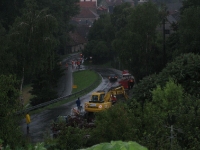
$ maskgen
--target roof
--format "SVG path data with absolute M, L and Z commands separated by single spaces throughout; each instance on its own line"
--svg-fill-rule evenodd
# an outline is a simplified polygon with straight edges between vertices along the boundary
M 81 13 L 77 15 L 76 18 L 91 18 L 95 19 L 99 17 L 99 15 L 94 11 L 90 9 L 81 9 L 80 12 Z
M 107 10 L 107 8 L 103 6 L 101 6 L 96 9 L 100 10 Z
M 177 21 L 172 15 L 168 15 L 167 18 L 168 21 L 171 25 L 173 23 L 177 23 Z
M 98 18 L 97 10 L 96 1 L 81 1 L 79 2 L 80 8 L 80 13 L 75 17 L 78 18 L 90 18 L 94 19 Z
M 79 3 L 81 8 L 85 7 L 90 8 L 88 7 L 92 8 L 96 8 L 96 2 L 92 1 L 82 1 Z

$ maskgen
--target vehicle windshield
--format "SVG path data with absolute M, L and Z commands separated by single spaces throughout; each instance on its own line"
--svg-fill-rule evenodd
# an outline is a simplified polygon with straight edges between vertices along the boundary
M 92 95 L 92 96 L 91 100 L 94 101 L 98 101 L 98 95 Z
M 110 77 L 115 77 L 116 75 L 115 74 L 111 74 Z
M 105 94 L 101 94 L 100 97 L 100 101 L 103 101 L 104 99 Z
M 123 75 L 124 78 L 131 78 L 132 75 Z

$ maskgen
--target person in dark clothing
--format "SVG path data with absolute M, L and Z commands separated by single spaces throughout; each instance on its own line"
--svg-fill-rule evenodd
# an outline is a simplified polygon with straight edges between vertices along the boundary
M 80 112 L 81 110 L 81 102 L 79 96 L 78 99 L 76 101 L 77 108 L 78 108 Z

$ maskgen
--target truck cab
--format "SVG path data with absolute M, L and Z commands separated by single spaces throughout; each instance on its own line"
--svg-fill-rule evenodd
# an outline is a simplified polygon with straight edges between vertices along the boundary
M 132 89 L 135 82 L 134 78 L 132 74 L 130 74 L 128 70 L 124 70 L 122 73 L 122 78 L 119 82 L 119 84 L 123 86 L 124 88 L 124 89 L 128 90 Z
M 88 112 L 97 112 L 107 109 L 112 105 L 111 101 L 105 101 L 104 96 L 105 98 L 105 91 L 96 91 L 98 92 L 93 92 L 91 96 L 90 101 L 85 103 L 85 111 Z
M 118 98 L 121 99 L 122 99 L 122 97 L 126 99 L 128 99 L 128 95 L 127 95 L 123 86 L 116 86 L 118 87 L 113 87 L 109 89 L 107 93 L 104 91 L 100 91 L 94 92 L 92 93 L 90 101 L 85 103 L 85 111 L 88 112 L 97 112 L 108 109 L 115 103 L 117 102 Z M 121 98 L 118 97 L 122 96 L 121 97 Z

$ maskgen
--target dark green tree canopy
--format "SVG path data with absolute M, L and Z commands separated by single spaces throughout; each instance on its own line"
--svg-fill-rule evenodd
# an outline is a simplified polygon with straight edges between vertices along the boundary
M 117 53 L 119 56 L 122 63 L 133 73 L 137 80 L 138 80 L 149 74 L 156 72 L 154 65 L 153 67 L 154 62 L 159 61 L 159 47 L 156 43 L 156 28 L 158 25 L 160 20 L 159 19 L 159 13 L 158 9 L 156 5 L 150 2 L 149 2 L 142 5 L 137 5 L 131 12 L 130 10 L 130 14 L 127 18 L 127 23 L 125 27 L 120 30 L 116 33 L 116 37 L 113 42 L 112 44 L 113 48 L 113 50 L 117 51 Z M 158 57 L 154 58 L 157 53 Z
M 168 78 L 172 78 L 179 84 L 183 87 L 185 92 L 198 98 L 199 98 L 199 85 L 200 75 L 199 77 L 200 71 L 200 56 L 190 53 L 188 54 L 183 54 L 178 57 L 172 62 L 167 64 L 167 66 L 158 74 L 151 75 L 146 77 L 139 82 L 135 88 L 133 93 L 133 97 L 140 102 L 151 101 L 152 99 L 151 90 L 157 86 L 155 85 L 160 85 L 161 87 L 165 86 L 165 83 L 170 79 Z
M 190 52 L 195 53 L 199 53 L 200 49 L 200 42 L 199 44 L 200 36 L 200 30 L 199 28 L 200 24 L 198 20 L 200 17 L 200 6 L 191 6 L 183 11 L 183 13 L 181 17 L 179 28 L 180 42 L 180 51 L 184 53 L 188 53 Z

